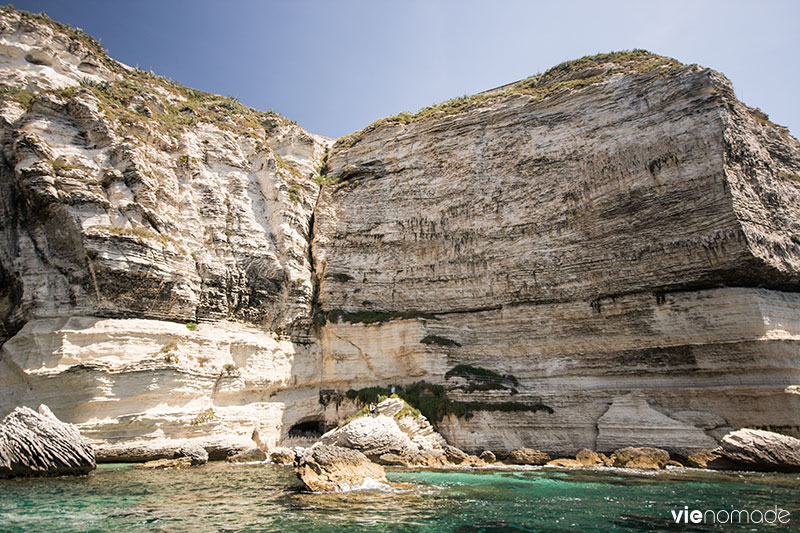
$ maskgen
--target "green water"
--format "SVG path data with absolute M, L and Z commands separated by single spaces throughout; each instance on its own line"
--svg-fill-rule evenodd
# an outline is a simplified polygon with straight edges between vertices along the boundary
M 568 531 L 800 531 L 800 475 L 711 473 L 687 470 L 648 474 L 608 470 L 572 471 L 549 469 L 518 471 L 479 470 L 475 471 L 389 471 L 388 478 L 399 485 L 389 490 L 362 490 L 339 494 L 303 494 L 291 468 L 268 465 L 211 464 L 204 467 L 175 471 L 144 471 L 125 465 L 104 465 L 91 475 L 79 478 L 0 480 L 0 531 L 68 532 L 73 531 L 119 532 L 124 531 L 243 531 L 320 532 L 332 531 L 444 531 L 469 532 Z M 779 527 L 763 525 L 712 527 L 706 525 L 674 524 L 669 510 L 681 510 L 685 504 L 691 509 L 768 509 L 776 506 L 790 512 L 790 523 Z

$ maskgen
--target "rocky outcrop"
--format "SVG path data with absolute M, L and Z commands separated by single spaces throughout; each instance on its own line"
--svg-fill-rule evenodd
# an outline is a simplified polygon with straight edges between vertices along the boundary
M 612 465 L 616 467 L 652 470 L 664 469 L 670 460 L 670 454 L 665 450 L 649 447 L 627 447 L 615 451 L 610 458 Z
M 267 457 L 266 453 L 257 447 L 254 447 L 235 454 L 227 458 L 227 462 L 238 463 L 242 463 L 261 462 L 266 461 Z
M 38 412 L 26 407 L 19 407 L 3 419 L 0 429 L 0 478 L 39 476 L 79 475 L 88 473 L 96 468 L 93 448 L 80 434 L 75 426 L 59 421 L 46 405 L 39 405 Z
M 339 446 L 360 451 L 373 461 L 383 464 L 425 465 L 432 466 L 441 465 L 446 463 L 459 464 L 469 460 L 469 456 L 464 452 L 446 444 L 444 440 L 432 427 L 424 416 L 411 412 L 409 406 L 403 400 L 391 398 L 385 400 L 376 406 L 376 416 L 362 416 L 354 419 L 341 427 L 332 430 L 321 437 L 320 442 L 326 445 Z
M 3 8 L 0 23 L 0 416 L 18 405 L 47 401 L 61 418 L 78 425 L 105 461 L 170 458 L 185 441 L 198 441 L 214 459 L 254 446 L 269 450 L 311 427 L 315 436 L 358 410 L 347 389 L 425 381 L 445 388 L 437 432 L 467 453 L 533 448 L 560 458 L 584 448 L 605 452 L 631 445 L 663 447 L 679 458 L 712 447 L 730 430 L 759 424 L 800 438 L 797 351 L 800 327 L 800 144 L 784 129 L 736 99 L 728 79 L 715 71 L 638 51 L 581 58 L 510 86 L 381 121 L 335 144 L 280 116 L 247 108 L 235 100 L 194 90 L 112 60 L 92 38 L 40 16 Z M 400 418 L 401 429 L 419 449 L 427 438 L 411 418 Z M 484 379 L 447 374 L 462 365 L 482 369 Z
M 174 459 L 188 457 L 190 460 L 192 466 L 199 466 L 207 463 L 209 458 L 207 451 L 203 447 L 196 443 L 188 443 L 177 450 L 174 455 Z
M 768 431 L 749 429 L 741 429 L 724 436 L 721 442 L 722 455 L 727 459 L 746 469 L 755 470 L 800 472 L 800 439 L 795 438 Z
M 357 450 L 335 446 L 317 444 L 309 448 L 298 452 L 295 461 L 295 471 L 297 476 L 303 483 L 308 490 L 315 492 L 340 492 L 355 489 L 363 486 L 367 480 L 386 483 L 384 468 L 372 462 L 363 454 Z
M 494 464 L 497 460 L 496 456 L 491 450 L 485 450 L 480 453 L 479 458 L 481 460 L 488 464 Z
M 295 455 L 294 451 L 288 448 L 281 447 L 277 447 L 270 450 L 269 458 L 273 463 L 286 465 L 294 462 Z
M 602 453 L 599 454 L 594 451 L 586 449 L 580 449 L 576 455 L 575 459 L 584 466 L 609 466 L 613 463 L 611 459 Z

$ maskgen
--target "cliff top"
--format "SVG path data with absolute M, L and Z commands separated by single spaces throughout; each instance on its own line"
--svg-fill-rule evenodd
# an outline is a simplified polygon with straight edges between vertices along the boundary
M 14 101 L 26 111 L 36 99 L 53 97 L 67 99 L 83 95 L 94 99 L 107 118 L 133 133 L 137 131 L 137 122 L 145 118 L 162 133 L 175 135 L 201 122 L 209 123 L 232 132 L 252 137 L 266 145 L 260 134 L 268 136 L 276 126 L 296 124 L 273 111 L 260 111 L 241 104 L 237 99 L 188 88 L 165 77 L 123 64 L 111 58 L 96 40 L 81 30 L 50 19 L 47 15 L 30 13 L 5 6 L 0 9 L 0 39 L 7 45 L 4 53 L 7 57 L 0 61 L 0 101 Z
M 685 66 L 677 60 L 640 49 L 598 54 L 564 62 L 551 68 L 546 71 L 515 82 L 475 94 L 458 97 L 426 107 L 414 113 L 406 112 L 380 119 L 360 130 L 337 140 L 334 149 L 345 149 L 357 144 L 365 134 L 386 123 L 409 124 L 414 122 L 438 118 L 483 106 L 514 94 L 529 95 L 538 101 L 562 93 L 601 83 L 618 74 L 643 74 L 657 71 L 659 75 L 664 75 L 677 68 Z M 698 65 L 691 65 L 690 68 L 699 69 Z

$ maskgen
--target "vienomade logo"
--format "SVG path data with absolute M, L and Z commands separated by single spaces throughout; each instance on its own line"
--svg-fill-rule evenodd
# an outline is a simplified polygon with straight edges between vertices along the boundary
M 691 510 L 686 506 L 679 510 L 671 510 L 671 514 L 675 523 L 684 524 L 697 524 L 701 523 L 708 524 L 788 524 L 790 520 L 790 512 L 776 507 L 762 511 L 758 509 L 750 510 L 732 508 L 728 510 L 724 509 L 718 510 L 702 510 L 697 509 Z

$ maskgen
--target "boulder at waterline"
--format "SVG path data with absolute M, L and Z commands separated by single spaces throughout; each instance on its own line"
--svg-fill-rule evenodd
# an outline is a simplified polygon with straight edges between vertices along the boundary
M 446 441 L 433 428 L 427 419 L 399 398 L 388 398 L 376 406 L 377 416 L 362 416 L 354 419 L 343 426 L 330 431 L 321 437 L 320 442 L 324 444 L 340 446 L 360 451 L 372 460 L 381 464 L 402 465 L 420 465 L 437 466 L 449 463 L 459 464 L 470 459 L 467 454 L 456 448 L 447 445 Z
M 486 463 L 489 464 L 495 463 L 497 459 L 495 455 L 492 451 L 488 450 L 484 450 L 480 455 L 479 458 Z
M 270 450 L 269 455 L 270 460 L 274 463 L 287 465 L 288 464 L 293 464 L 295 457 L 295 453 L 292 449 L 284 447 L 277 447 Z
M 723 451 L 721 447 L 712 449 L 702 450 L 688 456 L 685 461 L 686 466 L 694 468 L 699 468 L 717 470 L 735 470 L 742 467 L 723 455 Z
M 356 450 L 318 443 L 310 448 L 298 450 L 295 460 L 295 472 L 297 476 L 310 491 L 317 492 L 340 492 L 354 489 L 363 485 L 367 479 L 379 482 L 387 482 L 383 467 L 370 461 L 364 454 Z
M 575 459 L 567 458 L 559 458 L 547 462 L 546 465 L 550 466 L 554 466 L 574 468 L 581 468 L 585 466 L 584 464 L 579 461 Z
M 61 422 L 45 404 L 38 407 L 38 412 L 26 407 L 17 407 L 5 418 L 0 426 L 0 478 L 35 476 L 78 475 L 88 473 L 96 468 L 93 447 L 80 434 L 74 425 Z
M 746 468 L 755 470 L 774 471 L 800 472 L 800 439 L 768 431 L 749 429 L 741 429 L 725 435 L 721 441 L 722 453 L 724 457 Z
M 173 458 L 178 458 L 187 457 L 191 459 L 191 466 L 197 466 L 207 464 L 209 456 L 206 450 L 200 445 L 196 443 L 187 443 L 180 447 L 175 453 Z
M 601 454 L 591 450 L 584 448 L 577 452 L 575 459 L 583 465 L 586 466 L 611 466 L 612 462 L 605 454 Z
M 235 454 L 227 458 L 227 462 L 237 463 L 258 462 L 265 461 L 267 457 L 266 453 L 257 447 L 254 447 Z
M 550 456 L 546 453 L 538 450 L 527 448 L 521 448 L 510 451 L 507 461 L 512 464 L 523 465 L 542 465 L 550 461 Z
M 657 448 L 647 447 L 626 447 L 615 451 L 610 458 L 613 466 L 618 467 L 651 470 L 664 469 L 670 458 L 669 453 L 665 450 Z

